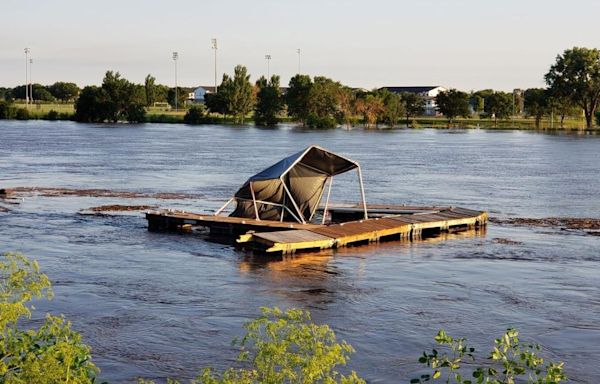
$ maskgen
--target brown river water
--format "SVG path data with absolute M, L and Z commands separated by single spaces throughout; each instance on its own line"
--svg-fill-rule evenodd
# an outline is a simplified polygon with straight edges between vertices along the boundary
M 542 344 L 549 359 L 564 361 L 572 383 L 600 383 L 600 248 L 600 237 L 589 231 L 558 225 L 528 225 L 530 219 L 565 217 L 600 218 L 600 136 L 585 134 L 552 134 L 517 131 L 405 129 L 385 131 L 345 130 L 310 131 L 286 126 L 271 130 L 252 127 L 161 125 L 86 125 L 67 122 L 0 122 L 0 188 L 21 188 L 15 199 L 0 201 L 0 251 L 19 251 L 38 260 L 55 285 L 55 300 L 37 303 L 37 319 L 46 311 L 65 314 L 93 348 L 94 360 L 102 370 L 101 378 L 113 382 L 133 382 L 138 376 L 161 381 L 167 377 L 192 378 L 205 366 L 220 368 L 233 364 L 237 353 L 230 341 L 243 334 L 242 323 L 258 315 L 260 306 L 296 307 L 311 310 L 315 322 L 331 324 L 337 335 L 356 347 L 349 366 L 372 383 L 403 383 L 421 373 L 417 360 L 422 351 L 433 346 L 433 337 L 441 327 L 452 335 L 466 337 L 486 356 L 493 340 L 509 327 L 519 328 L 523 339 Z M 310 144 L 317 144 L 361 162 L 368 202 L 425 205 L 453 205 L 485 210 L 495 219 L 484 231 L 453 234 L 416 242 L 397 242 L 279 258 L 264 258 L 192 235 L 148 233 L 142 212 L 117 210 L 119 205 L 155 206 L 193 211 L 215 210 L 252 174 Z M 353 202 L 359 197 L 353 174 L 335 181 L 333 199 Z M 96 214 L 90 207 L 113 207 L 112 211 Z

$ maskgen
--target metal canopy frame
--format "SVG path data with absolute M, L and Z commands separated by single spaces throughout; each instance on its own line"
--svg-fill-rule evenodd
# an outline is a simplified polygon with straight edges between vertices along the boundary
M 263 204 L 281 207 L 281 214 L 280 221 L 283 221 L 284 212 L 287 211 L 298 223 L 306 224 L 307 220 L 302 213 L 287 186 L 285 181 L 285 177 L 291 170 L 295 166 L 302 161 L 302 160 L 311 149 L 316 148 L 328 153 L 333 153 L 317 145 L 311 145 L 280 175 L 279 179 L 285 191 L 284 198 L 284 204 L 273 203 L 256 199 L 253 186 L 253 182 L 249 180 L 249 184 L 255 213 L 255 220 L 261 221 L 258 209 L 258 204 Z M 359 163 L 338 154 L 333 154 L 355 165 L 357 170 L 357 175 L 359 180 L 360 194 L 364 215 L 364 219 L 368 219 L 368 213 L 361 169 Z M 322 222 L 324 225 L 329 202 L 333 181 L 333 175 L 329 174 L 325 183 L 329 183 L 325 207 L 323 213 L 323 218 Z M 216 211 L 215 216 L 220 215 L 226 208 L 230 204 L 234 201 L 239 200 L 250 201 L 250 200 L 233 196 L 222 206 Z M 286 197 L 290 199 L 295 210 L 296 214 L 285 205 L 285 201 Z M 318 203 L 311 213 L 308 222 L 312 219 L 318 207 Z M 326 173 L 319 170 L 306 164 L 302 165 L 325 174 Z M 323 187 L 319 201 L 321 201 L 324 190 Z

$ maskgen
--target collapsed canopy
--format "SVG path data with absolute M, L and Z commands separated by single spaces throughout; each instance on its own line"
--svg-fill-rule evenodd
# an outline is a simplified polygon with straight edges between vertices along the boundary
M 313 145 L 300 152 L 285 158 L 259 173 L 249 178 L 246 182 L 236 193 L 234 197 L 237 203 L 236 209 L 230 216 L 250 218 L 256 218 L 258 210 L 259 218 L 265 220 L 302 221 L 311 219 L 321 199 L 327 178 L 359 167 L 358 163 L 321 148 Z

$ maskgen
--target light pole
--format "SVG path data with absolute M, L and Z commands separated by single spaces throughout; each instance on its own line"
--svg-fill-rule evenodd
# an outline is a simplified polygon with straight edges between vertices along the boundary
M 214 51 L 214 91 L 216 94 L 217 90 L 217 51 L 218 47 L 217 44 L 217 40 L 218 39 L 214 38 L 212 40 L 211 38 L 212 44 L 212 48 Z
M 31 104 L 35 103 L 34 102 L 33 90 L 32 73 L 32 66 L 33 60 L 31 57 L 29 60 L 29 77 L 30 89 L 29 96 L 30 94 Z
M 300 74 L 301 67 L 300 64 L 301 53 L 301 49 L 298 48 L 297 50 L 298 58 L 298 69 L 297 73 Z
M 30 50 L 29 48 L 25 48 L 24 50 L 25 54 L 25 65 L 26 73 L 25 92 L 25 97 L 26 107 L 28 103 L 29 101 L 29 84 L 28 80 L 29 80 L 28 74 L 28 70 L 29 54 Z
M 177 68 L 178 52 L 173 52 L 172 54 L 172 58 L 174 62 L 175 66 L 175 110 L 178 111 L 178 91 L 177 72 Z
M 267 61 L 267 81 L 269 80 L 270 74 L 270 65 L 271 55 L 266 53 L 265 58 Z

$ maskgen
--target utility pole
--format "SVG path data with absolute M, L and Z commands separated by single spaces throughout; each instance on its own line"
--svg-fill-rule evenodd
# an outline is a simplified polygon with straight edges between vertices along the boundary
M 29 54 L 30 50 L 29 48 L 25 48 L 24 50 L 25 54 L 25 65 L 26 73 L 25 92 L 25 100 L 26 106 L 28 105 L 29 101 L 29 79 L 28 70 Z
M 212 48 L 214 51 L 214 91 L 216 94 L 217 90 L 217 48 L 218 50 L 217 40 L 218 39 L 214 38 L 210 41 L 212 41 Z
M 267 61 L 267 82 L 269 81 L 270 73 L 270 65 L 271 55 L 266 53 L 265 58 Z
M 33 90 L 32 73 L 32 66 L 33 60 L 30 56 L 29 63 L 29 77 L 30 89 L 29 96 L 30 94 L 31 104 L 35 103 L 34 102 Z
M 298 59 L 298 69 L 297 73 L 300 74 L 301 68 L 300 63 L 301 53 L 301 49 L 299 48 L 297 49 Z
M 177 68 L 178 52 L 173 52 L 172 55 L 173 61 L 174 59 L 175 69 L 175 110 L 178 111 L 178 91 L 177 72 Z

